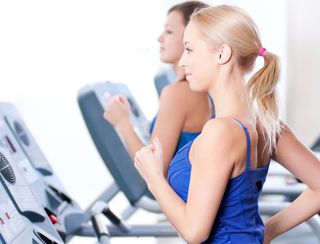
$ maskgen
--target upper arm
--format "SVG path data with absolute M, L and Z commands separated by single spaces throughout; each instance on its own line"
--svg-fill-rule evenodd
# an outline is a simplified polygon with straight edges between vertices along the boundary
M 289 128 L 285 125 L 282 130 L 278 140 L 275 153 L 273 155 L 273 159 L 279 163 L 287 169 L 306 184 L 313 190 L 320 190 L 320 161 L 312 152 L 312 151 L 302 144 Z
M 168 86 L 164 88 L 161 94 L 159 105 L 159 109 L 153 132 L 152 133 L 151 138 L 157 136 L 162 143 L 163 153 L 163 167 L 164 173 L 166 176 L 169 163 L 173 157 L 175 152 L 180 135 L 183 129 L 184 124 L 186 115 L 186 111 L 185 101 L 186 97 L 184 91 L 178 88 L 180 86 Z
M 189 156 L 192 166 L 188 196 L 188 201 L 186 207 L 187 214 L 190 218 L 189 221 L 193 223 L 194 230 L 201 234 L 202 238 L 207 238 L 210 232 L 222 199 L 227 185 L 233 171 L 235 159 L 233 152 L 233 136 L 230 129 L 222 123 L 209 121 L 211 122 L 210 128 L 204 128 L 202 133 L 193 143 Z

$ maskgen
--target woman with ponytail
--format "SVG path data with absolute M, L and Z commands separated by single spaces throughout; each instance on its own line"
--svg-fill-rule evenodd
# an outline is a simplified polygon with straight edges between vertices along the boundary
M 288 161 L 288 153 L 284 148 L 284 143 L 297 141 L 286 127 L 282 128 L 279 117 L 276 87 L 279 76 L 278 57 L 263 47 L 255 24 L 245 11 L 236 7 L 221 5 L 221 6 L 205 8 L 193 14 L 184 34 L 185 51 L 179 62 L 184 69 L 190 88 L 195 91 L 207 92 L 214 98 L 216 118 L 208 121 L 198 137 L 180 149 L 170 163 L 167 180 L 163 174 L 163 159 L 160 139 L 154 138 L 153 143 L 137 152 L 135 158 L 135 166 L 147 184 L 168 219 L 183 238 L 189 243 L 264 243 L 269 243 L 271 239 L 304 221 L 319 211 L 320 189 L 319 183 L 320 173 L 320 164 L 306 152 L 310 160 L 303 165 Z M 258 199 L 268 171 L 269 163 L 272 156 L 304 181 L 310 187 L 291 206 L 269 220 L 265 229 L 258 210 Z M 245 84 L 244 75 L 253 68 L 256 58 L 264 57 L 265 65 Z M 291 148 L 302 148 L 296 143 L 292 143 Z

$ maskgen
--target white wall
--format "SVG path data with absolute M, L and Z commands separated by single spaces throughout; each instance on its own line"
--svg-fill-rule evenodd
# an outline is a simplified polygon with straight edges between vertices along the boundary
M 319 110 L 320 102 L 320 50 L 319 46 L 320 40 L 320 33 L 318 23 L 320 23 L 320 2 L 317 0 L 308 0 L 302 1 L 296 0 L 292 0 L 287 2 L 288 14 L 288 102 L 287 119 L 292 128 L 300 139 L 307 145 L 312 145 L 320 135 L 320 114 Z

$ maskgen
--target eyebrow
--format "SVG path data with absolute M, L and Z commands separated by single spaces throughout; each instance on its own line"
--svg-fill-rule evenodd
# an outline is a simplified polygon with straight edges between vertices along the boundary
M 175 28 L 175 26 L 171 24 L 165 24 L 165 27 L 170 27 Z

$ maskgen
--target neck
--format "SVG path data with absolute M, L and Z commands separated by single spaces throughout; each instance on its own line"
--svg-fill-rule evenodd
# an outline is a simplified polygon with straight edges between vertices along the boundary
M 232 68 L 219 71 L 217 82 L 209 89 L 209 94 L 212 96 L 215 106 L 216 117 L 229 117 L 243 119 L 248 119 L 252 118 L 252 115 L 249 103 L 249 99 L 246 88 L 244 82 L 244 72 L 236 68 Z

